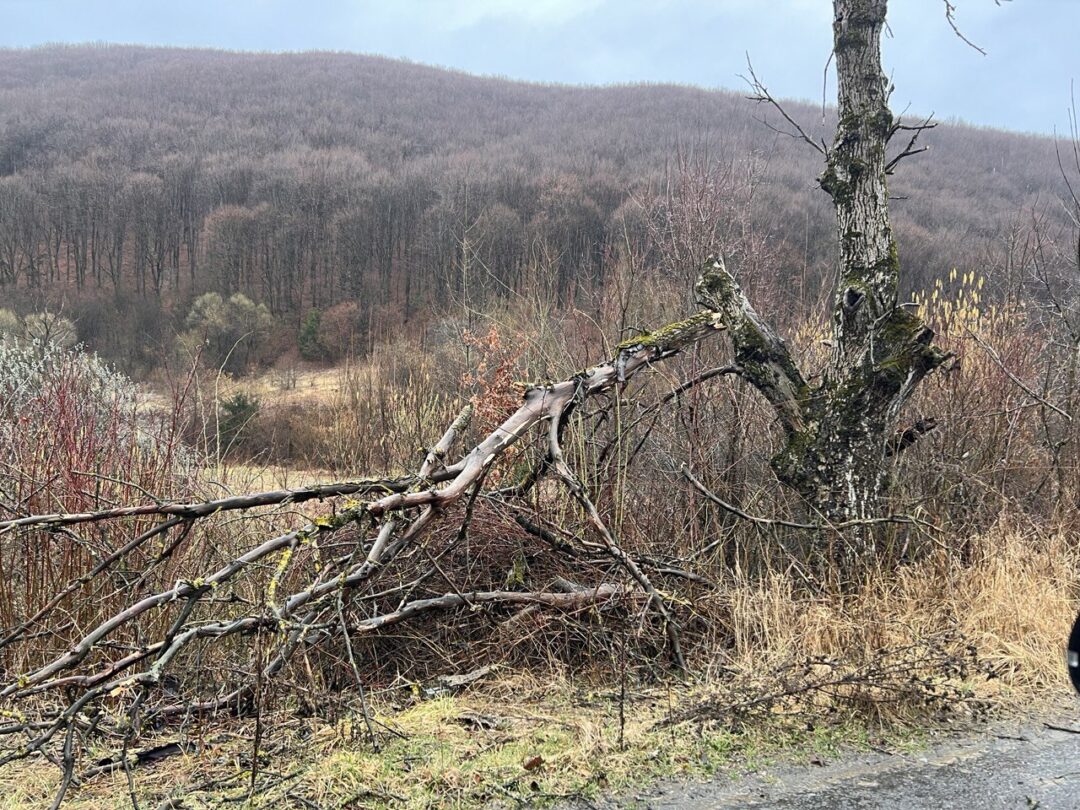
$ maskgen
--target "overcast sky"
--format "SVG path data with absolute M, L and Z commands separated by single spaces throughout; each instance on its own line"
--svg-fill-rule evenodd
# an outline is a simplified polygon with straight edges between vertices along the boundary
M 381 54 L 481 73 L 538 81 L 598 84 L 649 81 L 741 89 L 747 52 L 759 76 L 775 95 L 819 100 L 831 41 L 831 0 L 0 0 L 0 46 L 30 46 L 44 43 L 101 41 L 254 50 L 340 50 Z M 997 6 L 993 0 L 953 0 L 963 34 L 988 52 L 984 57 L 954 37 L 944 17 L 944 0 L 893 0 L 889 14 L 893 38 L 886 43 L 886 60 L 897 87 L 892 107 L 988 125 L 1040 132 L 1066 131 L 1071 80 L 1080 80 L 1080 0 L 1012 0 Z

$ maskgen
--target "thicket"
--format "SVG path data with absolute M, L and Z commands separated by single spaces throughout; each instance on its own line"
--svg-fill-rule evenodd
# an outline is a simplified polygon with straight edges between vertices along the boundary
M 174 409 L 142 412 L 134 384 L 97 357 L 76 348 L 37 341 L 0 341 L 0 510 L 8 518 L 32 512 L 82 511 L 106 504 L 142 499 L 152 492 L 163 498 L 191 496 L 199 470 L 197 454 L 181 442 L 180 396 Z M 35 619 L 60 605 L 64 613 L 64 626 L 74 631 L 109 606 L 117 608 L 126 590 L 139 580 L 141 566 L 177 571 L 190 550 L 182 544 L 157 550 L 156 554 L 136 553 L 107 577 L 82 579 L 91 571 L 109 570 L 103 562 L 124 544 L 116 535 L 58 530 L 30 536 L 4 532 L 0 542 L 0 621 L 3 625 L 1 646 L 7 646 L 14 634 L 33 626 Z M 38 653 L 26 652 L 5 659 L 5 666 L 22 666 L 38 659 Z M 124 528 L 138 532 L 152 524 L 134 519 Z

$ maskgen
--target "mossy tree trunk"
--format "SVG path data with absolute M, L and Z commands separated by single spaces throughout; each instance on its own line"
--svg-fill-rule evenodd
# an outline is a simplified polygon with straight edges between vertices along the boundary
M 948 357 L 932 344 L 933 333 L 913 312 L 898 305 L 899 258 L 889 218 L 886 148 L 897 127 L 888 106 L 888 83 L 881 66 L 880 39 L 886 16 L 887 0 L 834 0 L 834 45 L 838 79 L 838 128 L 819 183 L 835 203 L 839 244 L 839 264 L 832 311 L 832 354 L 817 386 L 808 385 L 781 339 L 759 318 L 719 258 L 709 260 L 698 283 L 698 298 L 726 320 L 743 375 L 775 406 L 784 434 L 784 445 L 771 461 L 779 480 L 798 492 L 821 517 L 836 524 L 882 517 L 889 483 L 889 456 L 910 443 L 933 424 L 929 419 L 898 435 L 900 411 L 920 381 Z M 866 529 L 852 533 L 856 554 L 872 552 L 874 536 Z

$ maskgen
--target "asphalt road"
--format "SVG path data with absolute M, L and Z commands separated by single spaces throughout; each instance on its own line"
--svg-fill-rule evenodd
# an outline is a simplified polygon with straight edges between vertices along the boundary
M 1080 711 L 1075 718 L 1054 720 L 1054 725 L 1076 729 L 1076 733 L 1048 728 L 1044 723 L 993 727 L 971 734 L 948 737 L 915 754 L 858 754 L 817 765 L 785 765 L 727 780 L 691 785 L 668 784 L 614 806 L 670 810 L 703 810 L 715 808 L 773 808 L 783 810 L 985 810 L 1080 810 Z

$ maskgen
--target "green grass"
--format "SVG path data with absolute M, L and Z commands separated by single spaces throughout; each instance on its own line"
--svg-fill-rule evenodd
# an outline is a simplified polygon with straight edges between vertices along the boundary
M 137 795 L 143 805 L 154 808 L 167 798 L 183 798 L 185 808 L 235 807 L 250 810 L 300 807 L 426 810 L 528 805 L 540 807 L 573 797 L 629 794 L 664 778 L 691 780 L 765 767 L 781 759 L 805 761 L 814 756 L 836 757 L 844 748 L 865 749 L 873 733 L 881 746 L 881 735 L 848 718 L 817 726 L 793 716 L 777 716 L 744 728 L 689 724 L 661 730 L 654 726 L 683 701 L 664 692 L 636 692 L 626 705 L 621 745 L 617 696 L 600 696 L 563 686 L 551 687 L 505 683 L 491 691 L 421 701 L 411 697 L 402 708 L 388 702 L 377 712 L 379 752 L 373 750 L 361 717 L 351 716 L 333 724 L 282 716 L 261 755 L 257 788 L 250 796 L 251 725 L 247 723 L 205 733 L 201 751 L 132 770 Z M 0 795 L 6 795 L 5 809 L 22 810 L 46 805 L 59 780 L 57 770 L 43 761 L 12 765 L 0 772 Z M 126 779 L 121 771 L 92 778 L 68 796 L 72 810 L 100 810 L 128 805 Z M 887 744 L 901 745 L 908 733 L 894 729 Z

